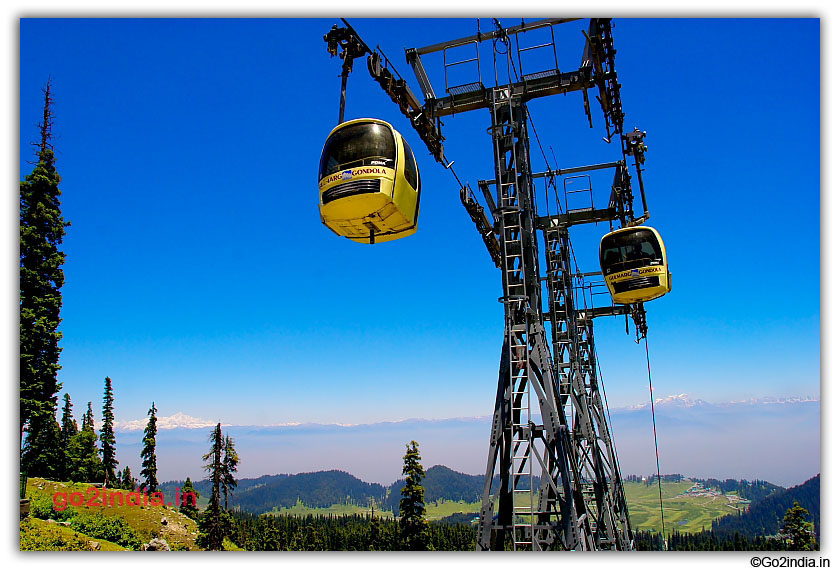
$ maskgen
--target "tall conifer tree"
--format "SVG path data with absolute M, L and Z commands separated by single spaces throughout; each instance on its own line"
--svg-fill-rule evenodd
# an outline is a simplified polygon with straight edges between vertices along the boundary
M 199 512 L 197 508 L 197 500 L 200 495 L 198 491 L 195 488 L 189 476 L 188 476 L 181 491 L 181 502 L 179 505 L 179 511 L 194 520 L 198 520 L 199 516 Z
M 223 471 L 221 484 L 224 495 L 224 508 L 228 511 L 228 498 L 237 485 L 235 474 L 238 468 L 239 458 L 234 446 L 235 442 L 231 436 L 224 436 L 224 456 L 222 462 Z
M 224 446 L 220 422 L 214 429 L 210 436 L 211 448 L 209 452 L 202 457 L 205 462 L 204 468 L 208 473 L 208 480 L 212 483 L 211 494 L 208 506 L 203 513 L 199 522 L 200 534 L 197 541 L 199 545 L 208 550 L 223 550 L 224 528 L 221 513 L 221 498 L 220 493 L 224 472 L 223 461 L 222 457 Z
M 88 409 L 83 418 L 82 430 L 70 439 L 69 445 L 66 453 L 68 477 L 73 481 L 82 482 L 102 482 L 104 478 L 104 472 L 97 444 L 97 436 L 94 429 L 92 405 L 89 401 Z
M 368 551 L 380 551 L 386 549 L 386 544 L 384 539 L 382 525 L 379 519 L 375 514 L 373 504 L 371 504 L 370 524 L 368 531 Z
M 89 401 L 87 405 L 87 410 L 83 416 L 82 423 L 82 431 L 89 430 L 94 431 L 94 420 L 92 408 L 92 402 Z
M 66 456 L 64 451 L 61 447 L 61 434 L 60 425 L 52 413 L 38 413 L 30 420 L 28 432 L 21 459 L 22 470 L 29 477 L 35 476 L 50 479 L 60 479 L 65 477 Z
M 50 468 L 50 462 L 58 460 L 60 430 L 56 429 L 57 392 L 62 388 L 57 378 L 60 351 L 59 342 L 62 335 L 59 329 L 62 298 L 60 290 L 64 283 L 63 264 L 66 256 L 59 249 L 69 223 L 64 221 L 61 211 L 59 182 L 60 178 L 55 167 L 55 158 L 51 140 L 53 119 L 51 85 L 48 80 L 45 90 L 43 121 L 39 124 L 41 140 L 37 145 L 37 163 L 33 171 L 20 184 L 20 292 L 19 296 L 20 326 L 20 434 L 27 433 L 22 456 L 22 468 L 30 475 L 52 476 L 56 467 Z
M 63 398 L 64 404 L 62 411 L 62 416 L 60 426 L 60 450 L 64 460 L 61 462 L 60 477 L 63 481 L 68 478 L 72 470 L 72 463 L 70 453 L 70 442 L 79 432 L 78 425 L 73 416 L 72 411 L 72 402 L 68 393 L 65 393 Z
M 399 505 L 399 521 L 401 545 L 404 550 L 428 550 L 430 541 L 428 524 L 425 518 L 426 511 L 422 481 L 425 477 L 425 472 L 420 462 L 419 446 L 417 442 L 412 440 L 410 444 L 406 444 L 406 451 L 402 473 L 406 476 L 406 481 L 401 493 L 401 497 Z
M 799 501 L 794 501 L 793 507 L 789 508 L 784 516 L 783 523 L 780 533 L 784 541 L 785 549 L 793 551 L 807 551 L 814 550 L 815 542 L 813 530 L 813 524 L 808 522 L 807 519 L 810 515 L 808 510 L 800 506 Z
M 119 462 L 116 458 L 116 443 L 113 425 L 114 420 L 113 407 L 114 398 L 111 378 L 106 376 L 105 381 L 105 388 L 103 402 L 103 422 L 100 435 L 102 459 L 105 475 L 105 486 L 116 482 L 117 486 L 121 482 L 116 476 L 115 470 Z
M 61 432 L 61 441 L 62 449 L 66 450 L 71 438 L 79 432 L 78 424 L 73 417 L 72 410 L 73 405 L 70 397 L 68 393 L 65 393 L 63 399 L 64 405 L 62 409 Z
M 126 466 L 122 473 L 122 477 L 120 483 L 120 487 L 123 489 L 132 491 L 136 489 L 137 485 L 137 482 L 134 477 L 133 477 L 129 466 Z
M 156 492 L 158 487 L 156 457 L 156 435 L 157 431 L 156 422 L 156 408 L 153 402 L 149 412 L 149 419 L 144 432 L 143 445 L 141 456 L 143 460 L 140 475 L 143 479 L 143 483 L 150 494 Z

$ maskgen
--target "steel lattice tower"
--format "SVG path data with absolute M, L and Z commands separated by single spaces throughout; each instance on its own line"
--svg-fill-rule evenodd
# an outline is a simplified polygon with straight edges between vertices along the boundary
M 618 221 L 623 226 L 640 224 L 648 215 L 641 175 L 644 159 L 643 131 L 625 133 L 610 19 L 591 19 L 587 29 L 580 68 L 564 72 L 558 68 L 554 28 L 572 19 L 548 19 L 490 31 L 405 52 L 424 93 L 424 104 L 411 92 L 380 51 L 372 52 L 351 28 L 334 28 L 325 38 L 333 56 L 341 46 L 344 62 L 368 52 L 368 71 L 399 106 L 437 161 L 451 168 L 443 153 L 440 117 L 484 108 L 490 111 L 489 131 L 493 143 L 494 179 L 477 181 L 490 213 L 489 217 L 467 184 L 461 188 L 461 199 L 501 274 L 505 325 L 477 541 L 477 550 L 626 550 L 634 548 L 617 455 L 610 434 L 607 412 L 600 385 L 592 322 L 598 316 L 617 315 L 633 316 L 638 336 L 647 335 L 643 304 L 596 307 L 586 302 L 585 279 L 597 274 L 580 274 L 573 266 L 569 227 L 581 224 Z M 619 137 L 623 156 L 618 161 L 533 173 L 531 167 L 527 102 L 535 98 L 580 91 L 591 123 L 588 89 L 597 88 L 609 140 Z M 607 208 L 563 209 L 558 196 L 553 210 L 539 216 L 534 180 L 605 169 L 615 169 Z M 421 61 L 421 56 L 443 51 L 447 94 L 437 98 Z M 521 56 L 525 50 L 553 47 L 555 67 L 527 75 L 522 69 Z M 479 43 L 493 40 L 495 85 L 487 88 L 481 81 Z M 450 87 L 448 67 L 472 62 L 478 66 L 478 81 Z M 645 215 L 634 219 L 631 180 L 626 158 L 633 156 Z M 520 49 L 519 35 L 538 29 L 549 29 L 551 42 Z M 452 62 L 447 60 L 447 50 L 475 44 L 476 58 Z M 498 55 L 507 69 L 508 82 L 499 82 Z M 545 276 L 540 267 L 540 243 L 544 248 Z M 495 49 L 500 41 L 506 49 Z
M 526 103 L 507 87 L 494 88 L 491 131 L 495 149 L 497 204 L 505 325 L 505 331 L 480 520 L 478 548 L 484 550 L 505 548 L 598 550 L 631 548 L 629 522 L 618 465 L 597 380 L 592 316 L 576 307 L 568 227 L 560 223 L 542 228 L 544 234 L 548 310 L 543 309 L 534 185 L 530 169 Z M 495 502 L 491 491 L 497 467 L 500 476 Z M 551 322 L 552 356 L 545 321 Z M 531 415 L 538 408 L 540 423 Z

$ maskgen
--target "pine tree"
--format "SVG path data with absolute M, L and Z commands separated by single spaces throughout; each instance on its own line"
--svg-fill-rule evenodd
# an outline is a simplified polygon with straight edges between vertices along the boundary
M 225 510 L 228 510 L 228 497 L 233 491 L 237 485 L 235 474 L 238 468 L 239 458 L 234 446 L 234 442 L 233 438 L 229 436 L 225 436 L 224 441 L 224 455 L 222 463 L 223 472 L 221 485 L 224 496 L 224 502 Z
M 67 455 L 68 461 L 67 471 L 70 480 L 78 482 L 102 482 L 104 478 L 104 471 L 97 446 L 97 436 L 94 430 L 92 420 L 92 411 L 89 404 L 88 411 L 85 415 L 82 430 L 70 439 Z
M 421 483 L 425 476 L 425 472 L 420 462 L 420 456 L 417 442 L 412 440 L 406 447 L 406 451 L 402 473 L 406 476 L 406 481 L 401 493 L 399 508 L 401 545 L 404 550 L 429 550 L 429 533 L 428 524 L 425 518 L 425 511 L 424 488 Z
M 807 519 L 810 515 L 809 511 L 801 506 L 796 500 L 792 508 L 788 509 L 784 517 L 781 533 L 785 540 L 786 550 L 795 551 L 809 551 L 814 549 L 815 543 L 813 532 L 813 524 L 808 522 Z
M 105 487 L 114 482 L 118 485 L 120 481 L 116 476 L 115 469 L 119 462 L 116 458 L 116 443 L 113 425 L 114 420 L 113 407 L 114 398 L 111 378 L 106 376 L 105 381 L 105 388 L 103 402 L 103 422 L 100 434 L 102 461 L 105 472 Z
M 144 433 L 143 444 L 143 448 L 141 452 L 142 464 L 140 475 L 143 479 L 143 484 L 149 494 L 154 493 L 158 487 L 156 457 L 156 436 L 157 432 L 156 421 L 157 421 L 156 414 L 157 410 L 153 402 L 151 407 L 148 412 L 149 418 Z
M 64 393 L 64 405 L 62 409 L 61 432 L 61 443 L 62 449 L 67 449 L 70 439 L 79 432 L 78 424 L 73 417 L 72 410 L 72 404 L 71 399 L 68 393 Z
M 27 437 L 22 452 L 21 460 L 22 470 L 30 477 L 42 477 L 50 479 L 60 479 L 65 477 L 66 454 L 61 447 L 61 433 L 60 426 L 52 412 L 36 412 L 34 416 L 29 420 Z
M 82 431 L 87 429 L 94 430 L 94 420 L 92 408 L 92 402 L 88 401 L 87 410 L 83 416 L 82 425 Z
M 373 505 L 371 505 L 370 523 L 367 543 L 368 541 L 367 549 L 370 551 L 378 551 L 385 550 L 387 545 L 386 544 L 383 535 L 382 525 L 379 519 L 375 514 Z
M 181 502 L 179 506 L 180 512 L 194 520 L 198 520 L 199 516 L 199 512 L 197 506 L 197 500 L 200 495 L 199 493 L 195 488 L 189 476 L 187 477 L 183 487 L 181 490 Z M 192 496 L 188 495 L 188 493 L 193 493 L 195 498 L 193 503 Z
M 60 456 L 54 423 L 57 406 L 57 392 L 62 388 L 57 379 L 60 351 L 59 342 L 62 335 L 59 329 L 62 298 L 60 290 L 64 283 L 63 264 L 66 256 L 59 249 L 68 223 L 61 217 L 59 176 L 55 168 L 55 158 L 51 142 L 52 132 L 52 106 L 51 85 L 48 80 L 45 90 L 43 121 L 39 124 L 41 140 L 37 147 L 37 163 L 33 171 L 20 184 L 20 292 L 19 296 L 20 328 L 20 378 L 19 382 L 20 434 L 26 433 L 27 442 L 22 447 L 21 468 L 31 476 L 55 474 L 57 467 L 49 464 Z
M 129 466 L 126 466 L 122 473 L 121 479 L 119 483 L 121 489 L 132 491 L 136 490 L 137 486 L 137 482 L 134 477 L 133 477 Z
M 213 484 L 209 503 L 199 521 L 199 535 L 197 539 L 198 545 L 207 550 L 222 550 L 223 546 L 224 533 L 223 522 L 221 517 L 220 492 L 223 476 L 223 468 L 222 455 L 224 446 L 220 422 L 214 429 L 210 437 L 211 445 L 210 451 L 201 458 L 206 462 L 204 468 L 208 473 L 208 480 Z

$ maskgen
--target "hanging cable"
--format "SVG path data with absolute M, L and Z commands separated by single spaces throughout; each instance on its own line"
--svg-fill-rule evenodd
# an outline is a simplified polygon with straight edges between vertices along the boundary
M 454 160 L 443 165 L 445 168 L 450 171 L 455 179 L 459 186 L 459 188 L 463 188 L 464 186 L 457 174 L 452 166 L 454 164 Z M 446 158 L 444 156 L 444 162 L 446 162 Z
M 667 551 L 667 542 L 664 519 L 664 508 L 663 503 L 659 452 L 658 449 L 658 441 L 656 429 L 654 400 L 648 342 L 647 337 L 645 337 L 645 345 L 647 365 L 649 380 L 650 395 L 652 419 L 657 469 L 657 478 L 659 490 L 659 497 L 661 517 L 662 533 L 664 548 Z
M 597 353 L 597 350 L 593 348 L 593 353 L 595 357 L 597 371 L 599 379 L 599 384 L 600 390 L 604 397 L 604 406 L 607 413 L 607 417 L 610 433 L 614 434 L 615 432 L 612 425 L 610 411 L 601 368 L 600 363 L 600 359 Z M 616 454 L 615 460 L 620 474 L 620 467 L 617 455 Z
M 599 386 L 601 392 L 604 398 L 604 405 L 607 415 L 607 420 L 609 428 L 609 433 L 616 434 L 611 421 L 610 407 L 609 407 L 607 395 L 603 379 L 602 371 L 600 363 L 600 359 L 596 350 L 593 344 L 593 352 L 595 359 L 597 371 L 600 383 Z M 614 453 L 613 456 L 616 466 L 616 476 L 619 481 L 621 481 L 621 469 L 618 455 Z M 624 495 L 623 483 L 621 489 L 621 496 L 624 510 L 627 510 L 626 498 Z

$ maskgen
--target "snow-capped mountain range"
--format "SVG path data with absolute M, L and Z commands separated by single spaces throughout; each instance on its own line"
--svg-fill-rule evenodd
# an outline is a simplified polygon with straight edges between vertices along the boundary
M 655 409 L 704 408 L 724 408 L 732 406 L 761 406 L 812 403 L 820 402 L 818 398 L 803 396 L 780 398 L 764 397 L 713 403 L 691 397 L 685 393 L 654 399 Z M 313 427 L 317 426 L 345 428 L 403 423 L 485 421 L 489 420 L 490 415 L 437 419 L 409 418 L 397 421 L 386 421 L 366 423 L 344 423 L 336 422 L 324 423 L 302 422 L 280 422 L 260 425 L 248 424 L 234 424 L 222 422 L 223 427 L 235 425 L 245 427 L 280 428 Z M 217 422 L 191 416 L 181 412 L 168 416 L 158 416 L 157 421 L 157 430 L 186 429 L 203 429 L 215 427 Z M 119 432 L 129 432 L 145 429 L 148 418 L 115 422 L 115 430 Z M 625 411 L 650 410 L 650 402 L 615 408 L 611 411 L 618 413 Z M 97 421 L 97 429 L 100 427 Z
M 190 416 L 181 412 L 178 412 L 170 416 L 158 416 L 156 426 L 158 430 L 167 430 L 180 428 L 193 429 L 201 429 L 214 427 L 219 422 L 214 422 Z M 127 432 L 140 430 L 144 430 L 148 422 L 148 418 L 123 421 L 114 421 L 114 428 L 116 432 Z M 224 426 L 229 426 L 230 424 L 221 423 Z
M 786 404 L 796 404 L 808 402 L 819 402 L 818 398 L 808 396 L 802 397 L 796 397 L 778 398 L 770 397 L 754 398 L 739 400 L 733 400 L 725 402 L 711 403 L 701 399 L 691 398 L 688 394 L 684 393 L 683 394 L 673 395 L 663 398 L 656 398 L 654 401 L 655 407 L 688 408 L 707 406 L 716 406 L 721 407 L 737 405 L 763 405 Z M 616 411 L 621 410 L 627 410 L 650 409 L 650 403 L 643 403 L 641 404 L 616 408 Z
M 682 393 L 655 400 L 656 424 L 663 472 L 706 477 L 760 478 L 782 485 L 794 485 L 820 472 L 820 400 L 811 397 L 755 398 L 738 401 L 710 403 Z M 222 422 L 224 434 L 234 438 L 241 461 L 240 476 L 255 477 L 271 473 L 289 473 L 341 469 L 363 479 L 387 484 L 399 478 L 407 441 L 419 441 L 424 465 L 443 464 L 463 473 L 482 474 L 486 464 L 491 421 L 490 415 L 442 419 L 411 419 L 352 424 L 285 422 L 268 425 L 239 425 L 234 422 Z M 208 435 L 217 422 L 180 413 L 158 417 L 157 450 L 160 480 L 203 477 L 201 456 L 208 451 Z M 610 410 L 610 423 L 623 474 L 648 474 L 656 471 L 650 402 Z M 137 473 L 146 418 L 115 423 L 119 465 L 128 465 Z
M 484 421 L 490 419 L 490 415 L 476 416 L 439 419 L 409 418 L 403 420 L 366 423 L 346 423 L 332 422 L 328 423 L 306 422 L 282 422 L 267 424 L 233 424 L 221 422 L 222 427 L 275 428 L 312 428 L 316 427 L 337 428 L 348 428 L 417 423 L 438 423 Z M 217 423 L 178 412 L 170 416 L 157 416 L 157 430 L 188 429 L 198 429 L 213 428 Z M 145 429 L 148 418 L 141 419 L 113 423 L 116 432 L 131 432 Z M 95 428 L 99 429 L 100 425 L 97 421 Z

